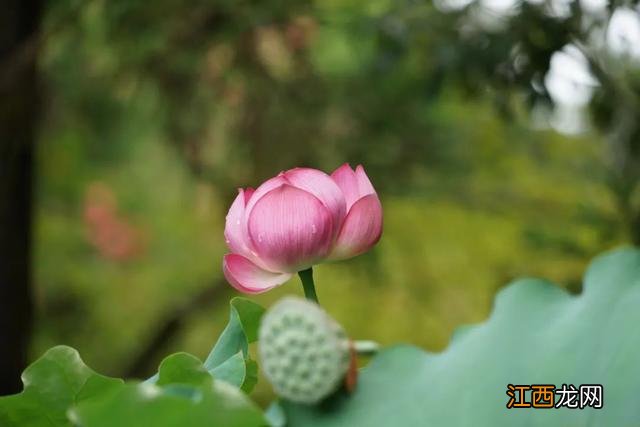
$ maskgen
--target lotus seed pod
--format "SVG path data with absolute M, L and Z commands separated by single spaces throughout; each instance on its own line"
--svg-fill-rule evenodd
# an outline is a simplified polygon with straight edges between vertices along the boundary
M 350 363 L 350 343 L 343 329 L 320 307 L 316 304 L 299 298 L 285 297 L 268 310 L 262 320 L 259 332 L 259 354 L 263 371 L 279 396 L 294 402 L 309 404 L 317 403 L 336 390 L 344 378 Z

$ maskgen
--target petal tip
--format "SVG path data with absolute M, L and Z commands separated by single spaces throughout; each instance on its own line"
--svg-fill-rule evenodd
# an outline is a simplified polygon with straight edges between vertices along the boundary
M 246 258 L 238 254 L 230 253 L 224 255 L 222 265 L 223 269 L 223 273 L 228 282 L 236 289 L 241 292 L 249 294 L 256 294 L 265 292 L 289 280 L 292 275 L 287 273 L 274 273 L 262 269 Z

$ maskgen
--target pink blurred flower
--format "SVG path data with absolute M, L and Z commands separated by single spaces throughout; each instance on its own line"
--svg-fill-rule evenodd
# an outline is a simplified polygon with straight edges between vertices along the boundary
M 111 188 L 101 182 L 96 182 L 89 185 L 86 192 L 84 204 L 84 220 L 88 233 L 88 239 L 95 247 L 103 257 L 113 261 L 129 261 L 140 255 L 143 251 L 144 247 L 143 233 L 126 219 L 118 213 L 118 205 L 116 197 Z
M 319 170 L 307 168 L 297 168 L 286 171 L 266 181 L 255 190 L 249 188 L 240 190 L 226 217 L 225 238 L 231 253 L 224 256 L 223 269 L 226 279 L 237 289 L 246 293 L 261 293 L 286 282 L 296 273 L 326 260 L 337 260 L 350 258 L 365 252 L 378 242 L 382 231 L 382 208 L 378 197 L 362 166 L 357 166 L 355 171 L 345 163 L 330 176 Z

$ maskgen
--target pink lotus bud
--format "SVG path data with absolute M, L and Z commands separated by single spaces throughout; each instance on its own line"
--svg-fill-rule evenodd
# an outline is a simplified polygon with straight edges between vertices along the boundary
M 379 240 L 382 229 L 382 211 L 380 201 L 361 165 L 354 171 L 345 163 L 330 176 L 316 169 L 298 168 L 284 172 L 266 181 L 255 190 L 249 188 L 240 190 L 226 217 L 225 237 L 231 253 L 224 256 L 223 267 L 225 277 L 237 289 L 246 293 L 260 293 L 286 282 L 294 274 L 326 260 L 346 259 L 367 251 Z

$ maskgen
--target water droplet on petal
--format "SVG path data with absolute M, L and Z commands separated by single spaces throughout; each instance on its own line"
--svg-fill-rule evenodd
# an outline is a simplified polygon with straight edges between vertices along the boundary
M 240 219 L 237 219 L 236 221 L 236 225 L 240 225 L 241 222 Z
M 258 235 L 258 241 L 261 242 L 263 241 L 263 234 L 261 233 L 259 234 Z
M 311 232 L 312 234 L 316 234 L 317 230 L 316 225 L 314 224 L 312 224 Z

